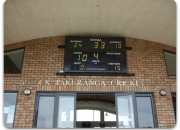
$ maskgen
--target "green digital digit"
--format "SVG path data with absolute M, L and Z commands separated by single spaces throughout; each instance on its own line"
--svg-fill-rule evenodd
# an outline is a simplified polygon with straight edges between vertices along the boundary
M 94 48 L 97 49 L 98 47 L 98 42 L 94 42 Z
M 119 70 L 118 71 L 120 70 L 120 66 L 118 64 L 116 67 L 115 65 L 115 70 Z
M 84 65 L 80 65 L 80 70 L 84 70 Z
M 99 57 L 98 59 L 99 53 L 94 53 L 94 56 L 98 61 Z
M 79 53 L 78 57 L 78 61 L 82 60 L 81 59 L 81 55 Z
M 83 54 L 82 56 L 82 60 L 83 62 L 87 61 L 87 54 Z
M 117 43 L 119 44 L 116 44 L 116 48 L 121 48 L 122 44 L 121 43 Z
M 101 42 L 100 49 L 104 49 L 105 47 L 105 42 Z
M 79 47 L 82 47 L 82 43 L 79 43 Z
M 82 47 L 82 43 L 74 43 L 74 48 L 81 47 Z
M 74 43 L 74 48 L 76 48 L 78 44 L 79 43 Z

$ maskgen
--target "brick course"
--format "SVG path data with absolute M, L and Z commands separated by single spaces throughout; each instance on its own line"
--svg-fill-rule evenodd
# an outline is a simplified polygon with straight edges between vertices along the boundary
M 128 72 L 135 73 L 135 76 L 56 76 L 56 71 L 63 70 L 64 54 L 64 49 L 58 47 L 58 45 L 64 45 L 64 36 L 56 36 L 52 37 L 48 37 L 29 40 L 11 44 L 4 45 L 4 51 L 5 51 L 17 48 L 25 47 L 24 59 L 23 61 L 22 74 L 4 74 L 4 91 L 18 91 L 17 105 L 14 123 L 15 128 L 33 128 L 34 108 L 35 100 L 37 91 L 61 91 L 94 92 L 150 92 L 154 93 L 155 102 L 158 124 L 158 128 L 171 128 L 175 126 L 175 120 L 172 101 L 171 92 L 176 92 L 176 76 L 167 76 L 167 73 L 164 58 L 163 50 L 167 50 L 169 51 L 176 52 L 176 48 L 174 47 L 159 43 L 134 38 L 126 37 L 126 46 L 132 47 L 132 51 L 127 51 Z M 77 87 L 73 86 L 64 86 L 48 85 L 24 84 L 26 85 L 18 84 L 9 84 L 7 83 L 15 82 L 19 83 L 21 81 L 42 80 L 42 82 L 60 80 L 87 80 L 89 79 L 109 81 L 114 80 L 121 80 L 125 81 L 134 80 L 139 80 L 143 81 L 144 85 L 142 86 L 132 86 L 128 87 L 118 86 L 114 87 L 110 86 L 96 86 L 85 87 L 81 86 Z M 32 93 L 28 97 L 23 94 L 23 90 L 25 86 L 27 86 L 32 89 Z M 159 96 L 159 90 L 163 88 L 167 90 L 167 96 Z

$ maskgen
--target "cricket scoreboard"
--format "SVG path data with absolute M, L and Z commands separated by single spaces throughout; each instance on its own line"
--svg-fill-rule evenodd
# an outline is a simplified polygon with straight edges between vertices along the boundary
M 112 73 L 110 74 L 117 73 L 121 73 L 123 74 L 127 73 L 126 46 L 125 38 L 123 37 L 99 37 L 79 36 L 66 36 L 65 39 L 65 46 L 64 67 L 64 72 L 71 72 L 76 73 L 74 72 L 81 73 Z

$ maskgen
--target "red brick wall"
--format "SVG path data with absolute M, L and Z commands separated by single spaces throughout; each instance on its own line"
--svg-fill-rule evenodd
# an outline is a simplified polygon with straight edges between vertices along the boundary
M 158 127 L 163 128 L 169 128 L 174 127 L 175 123 L 174 113 L 172 103 L 171 92 L 176 92 L 176 76 L 167 76 L 166 68 L 164 59 L 163 50 L 164 49 L 169 51 L 176 52 L 176 48 L 166 45 L 154 42 L 139 39 L 131 38 L 126 38 L 126 46 L 132 47 L 132 51 L 127 51 L 127 55 L 128 71 L 131 73 L 135 73 L 135 76 L 65 76 L 57 76 L 56 72 L 63 69 L 64 55 L 64 50 L 57 47 L 64 44 L 64 36 L 57 36 L 55 37 L 41 38 L 10 44 L 4 46 L 4 51 L 22 47 L 25 47 L 24 60 L 21 74 L 4 74 L 4 90 L 9 91 L 18 91 L 17 105 L 16 110 L 14 125 L 14 127 L 19 128 L 33 128 L 34 108 L 36 95 L 36 91 L 75 91 L 102 92 L 100 91 L 107 92 L 152 92 L 154 93 L 157 116 L 158 123 Z M 92 86 L 88 87 L 78 86 L 63 86 L 53 85 L 54 81 L 59 80 L 86 80 L 90 79 L 108 81 L 114 80 L 133 81 L 137 80 L 143 82 L 143 86 L 125 86 L 127 87 L 119 86 L 114 87 L 110 86 Z M 50 81 L 49 85 L 39 85 L 31 83 L 21 84 L 19 84 L 25 81 L 29 82 L 34 80 Z M 26 86 L 32 89 L 32 94 L 28 97 L 23 94 L 23 90 L 25 86 Z M 159 90 L 163 88 L 167 90 L 167 96 L 159 96 Z

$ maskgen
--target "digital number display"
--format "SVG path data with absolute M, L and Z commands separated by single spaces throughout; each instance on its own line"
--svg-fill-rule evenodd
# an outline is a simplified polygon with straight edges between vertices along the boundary
M 65 64 L 64 71 L 67 72 L 93 72 L 122 73 L 127 73 L 126 56 L 126 51 L 125 38 L 119 37 L 94 37 L 70 36 L 66 36 L 65 41 Z

